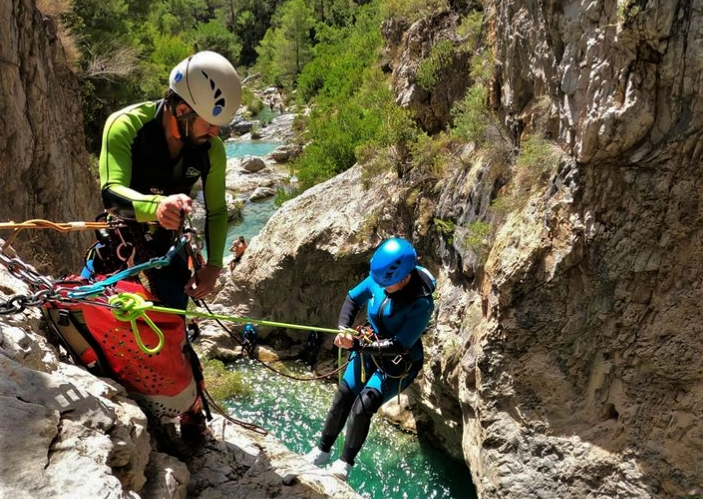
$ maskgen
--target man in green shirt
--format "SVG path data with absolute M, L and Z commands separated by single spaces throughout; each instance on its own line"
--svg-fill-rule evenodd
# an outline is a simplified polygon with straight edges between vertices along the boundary
M 192 211 L 191 189 L 198 179 L 202 180 L 206 212 L 205 241 L 208 254 L 208 262 L 192 276 L 185 255 L 176 255 L 167 267 L 150 271 L 150 281 L 154 294 L 168 306 L 185 310 L 188 298 L 201 299 L 211 293 L 221 272 L 227 225 L 227 208 L 225 198 L 226 155 L 223 143 L 219 137 L 220 127 L 231 123 L 241 101 L 241 84 L 233 65 L 218 53 L 204 51 L 187 58 L 173 69 L 170 76 L 169 89 L 161 100 L 133 105 L 111 115 L 105 125 L 100 161 L 100 177 L 103 202 L 109 213 L 136 222 L 159 222 L 156 230 L 144 228 L 144 240 L 152 256 L 163 256 L 173 241 L 173 232 L 180 227 L 184 215 Z

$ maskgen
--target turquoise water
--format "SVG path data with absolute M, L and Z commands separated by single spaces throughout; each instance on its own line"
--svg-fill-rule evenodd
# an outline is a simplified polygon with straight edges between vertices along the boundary
M 266 156 L 282 144 L 281 143 L 260 141 L 227 141 L 225 144 L 226 153 L 228 158 L 234 158 L 248 156 Z
M 229 225 L 228 230 L 226 244 L 226 249 L 230 248 L 233 241 L 240 235 L 244 237 L 248 241 L 259 232 L 276 209 L 274 202 L 274 198 L 269 198 L 253 202 L 247 201 L 242 210 L 242 219 Z M 248 156 L 266 156 L 281 144 L 276 142 L 254 141 L 239 142 L 235 141 L 230 141 L 225 143 L 226 150 L 228 158 L 234 158 Z
M 433 498 L 456 499 L 476 499 L 469 471 L 463 463 L 454 461 L 411 434 L 404 433 L 377 416 L 373 421 L 369 436 L 358 457 L 348 483 L 362 496 L 371 499 L 394 499 L 398 498 L 417 499 Z M 316 442 L 336 389 L 334 384 L 320 382 L 301 382 L 278 376 L 249 359 L 243 359 L 228 366 L 232 371 L 242 373 L 252 391 L 251 396 L 244 396 L 228 401 L 227 406 L 233 416 L 259 425 L 267 429 L 292 451 L 302 454 L 307 453 Z M 304 365 L 296 362 L 288 362 L 284 365 L 290 372 L 304 376 L 309 375 Z M 336 445 L 333 454 L 336 459 L 337 449 Z
M 257 235 L 266 222 L 276 210 L 273 197 L 253 202 L 247 201 L 242 210 L 242 220 L 232 223 L 228 228 L 226 248 L 230 248 L 233 241 L 239 236 L 244 236 L 247 241 L 250 241 L 253 236 Z

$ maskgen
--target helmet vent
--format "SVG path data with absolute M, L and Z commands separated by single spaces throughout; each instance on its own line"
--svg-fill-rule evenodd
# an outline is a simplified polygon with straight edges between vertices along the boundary
M 216 99 L 222 95 L 221 89 L 217 87 L 215 81 L 209 77 L 209 76 L 205 71 L 201 70 L 201 73 L 206 77 L 209 82 L 210 87 L 214 94 L 214 98 Z M 221 98 L 216 101 L 212 111 L 213 116 L 218 116 L 226 106 L 226 98 Z

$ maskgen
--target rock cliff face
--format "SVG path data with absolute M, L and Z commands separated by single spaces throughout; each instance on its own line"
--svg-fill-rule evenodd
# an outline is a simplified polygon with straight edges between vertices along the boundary
M 604 497 L 680 497 L 703 482 L 700 460 L 703 423 L 699 417 L 701 397 L 700 325 L 692 304 L 701 300 L 701 146 L 703 111 L 699 102 L 703 83 L 698 75 L 703 34 L 703 11 L 700 2 L 637 2 L 497 3 L 490 16 L 499 62 L 500 100 L 507 115 L 528 121 L 530 105 L 542 97 L 550 100 L 557 117 L 556 137 L 569 156 L 546 190 L 539 192 L 499 230 L 482 276 L 471 284 L 480 295 L 480 322 L 463 333 L 469 346 L 462 360 L 460 391 L 465 417 L 464 450 L 485 497 L 517 496 L 582 497 L 589 495 Z
M 58 222 L 80 220 L 92 221 L 100 209 L 98 184 L 89 170 L 89 159 L 85 149 L 78 80 L 69 68 L 54 24 L 37 10 L 33 0 L 7 0 L 0 7 L 0 133 L 0 220 L 17 222 L 40 218 Z M 93 236 L 85 233 L 58 234 L 52 230 L 21 232 L 14 245 L 21 257 L 30 258 L 43 270 L 57 274 L 77 271 L 83 254 Z

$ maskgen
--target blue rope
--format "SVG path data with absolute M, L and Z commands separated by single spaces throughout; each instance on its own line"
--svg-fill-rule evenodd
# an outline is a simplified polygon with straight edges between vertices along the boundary
M 178 241 L 173 245 L 163 257 L 159 257 L 153 258 L 143 263 L 121 271 L 101 281 L 97 281 L 91 284 L 74 288 L 66 294 L 69 299 L 83 299 L 92 297 L 103 294 L 106 288 L 122 280 L 135 275 L 141 272 L 155 268 L 161 268 L 170 264 L 171 260 L 184 246 L 189 238 L 184 235 L 179 237 Z

